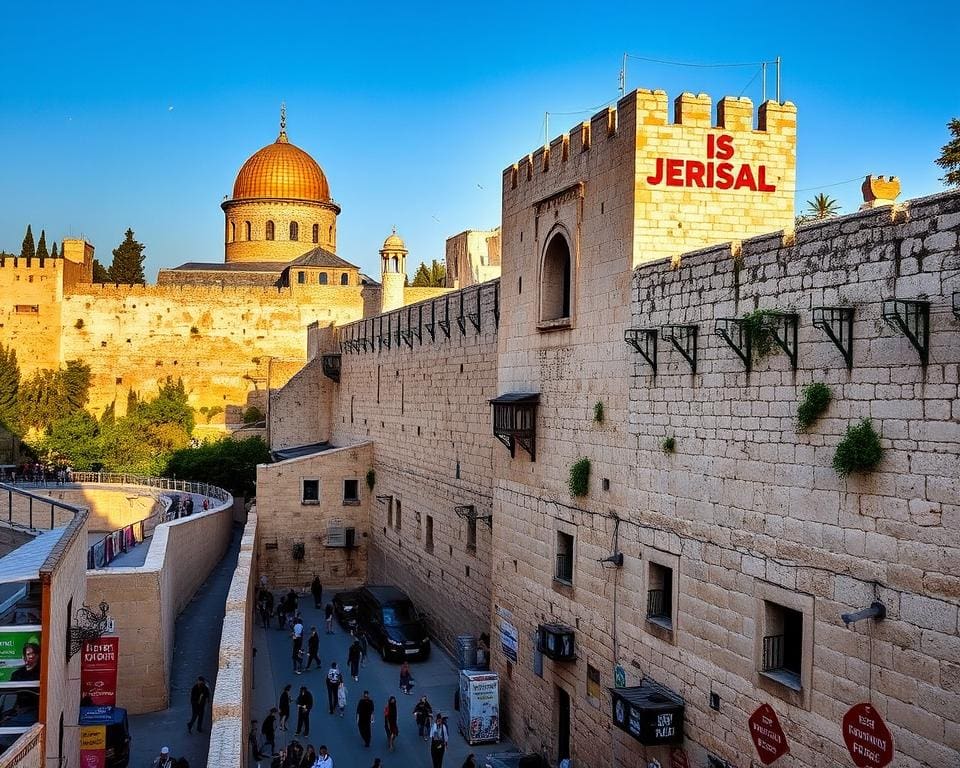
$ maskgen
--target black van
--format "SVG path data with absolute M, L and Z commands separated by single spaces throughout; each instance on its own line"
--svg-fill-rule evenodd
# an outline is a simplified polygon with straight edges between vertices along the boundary
M 130 737 L 127 711 L 122 708 L 107 706 L 81 706 L 79 722 L 80 726 L 105 726 L 106 756 L 105 768 L 127 768 L 130 760 Z
M 378 649 L 383 660 L 412 660 L 429 658 L 430 641 L 424 621 L 404 592 L 392 586 L 367 586 L 357 591 L 358 615 L 358 624 L 372 646 Z

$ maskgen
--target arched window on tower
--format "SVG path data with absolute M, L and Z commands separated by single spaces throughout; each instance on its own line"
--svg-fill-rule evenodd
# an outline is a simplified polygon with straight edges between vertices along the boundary
M 391 257 L 391 265 L 390 263 L 392 273 L 399 273 L 399 261 L 397 256 Z
M 540 321 L 545 322 L 569 319 L 571 312 L 571 294 L 572 274 L 570 249 L 566 237 L 558 231 L 551 239 L 544 254 L 541 274 L 540 297 Z
M 273 221 L 267 221 L 265 229 L 265 239 L 272 242 L 275 238 L 275 227 Z
M 331 224 L 328 229 L 328 242 L 332 243 L 333 241 L 333 228 Z
M 297 222 L 291 222 L 289 226 L 289 239 L 292 241 L 297 241 L 299 238 L 299 226 Z
M 328 285 L 328 273 L 322 271 L 319 275 L 319 285 Z
M 234 221 L 230 221 L 230 242 L 234 242 L 236 239 L 236 226 Z
M 319 224 L 314 224 L 312 228 L 312 243 L 318 243 L 319 239 Z
M 341 274 L 340 281 L 340 286 L 349 286 L 349 273 L 345 272 Z
M 245 221 L 245 238 L 247 241 L 251 240 L 252 232 L 252 227 L 250 221 Z

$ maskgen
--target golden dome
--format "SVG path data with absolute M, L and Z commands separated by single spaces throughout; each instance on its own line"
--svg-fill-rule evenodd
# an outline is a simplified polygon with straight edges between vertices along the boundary
M 385 240 L 381 250 L 388 250 L 392 251 L 397 250 L 406 250 L 404 241 L 401 237 L 397 235 L 395 227 L 392 233 Z
M 330 202 L 329 184 L 321 168 L 309 154 L 289 142 L 285 130 L 282 130 L 275 143 L 268 145 L 257 152 L 246 161 L 238 173 L 233 190 L 233 199 L 289 199 Z

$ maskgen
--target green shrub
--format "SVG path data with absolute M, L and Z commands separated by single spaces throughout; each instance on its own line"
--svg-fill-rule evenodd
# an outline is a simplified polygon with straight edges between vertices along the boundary
M 826 410 L 831 400 L 831 390 L 823 383 L 812 383 L 802 389 L 802 397 L 797 409 L 797 422 L 799 431 L 805 430 L 817 420 Z
M 367 471 L 366 476 L 366 483 L 368 487 L 371 492 L 373 490 L 376 482 L 376 475 L 375 470 L 372 468 Z
M 256 406 L 249 406 L 244 412 L 242 418 L 245 425 L 250 425 L 265 421 L 265 414 Z
M 667 454 L 671 454 L 675 452 L 675 437 L 670 436 L 661 441 L 660 446 L 662 451 Z
M 593 421 L 598 424 L 602 424 L 604 421 L 604 407 L 602 401 L 598 401 L 594 404 L 593 411 Z
M 775 342 L 772 329 L 769 324 L 769 319 L 776 314 L 772 310 L 758 309 L 746 314 L 742 317 L 744 332 L 750 337 L 752 357 L 758 360 L 769 354 L 773 349 Z
M 849 427 L 844 437 L 838 445 L 832 462 L 834 470 L 842 477 L 846 477 L 854 472 L 865 472 L 874 469 L 882 459 L 883 450 L 880 442 L 880 438 L 869 419 L 865 419 L 857 424 Z
M 589 479 L 591 464 L 589 458 L 581 458 L 571 466 L 570 471 L 568 485 L 571 496 L 576 497 L 582 497 L 587 495 L 589 484 Z

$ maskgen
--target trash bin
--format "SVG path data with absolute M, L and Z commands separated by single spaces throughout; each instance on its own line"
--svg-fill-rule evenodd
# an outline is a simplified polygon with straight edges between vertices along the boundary
M 477 641 L 475 637 L 471 635 L 463 635 L 457 637 L 457 652 L 458 670 L 477 668 Z

